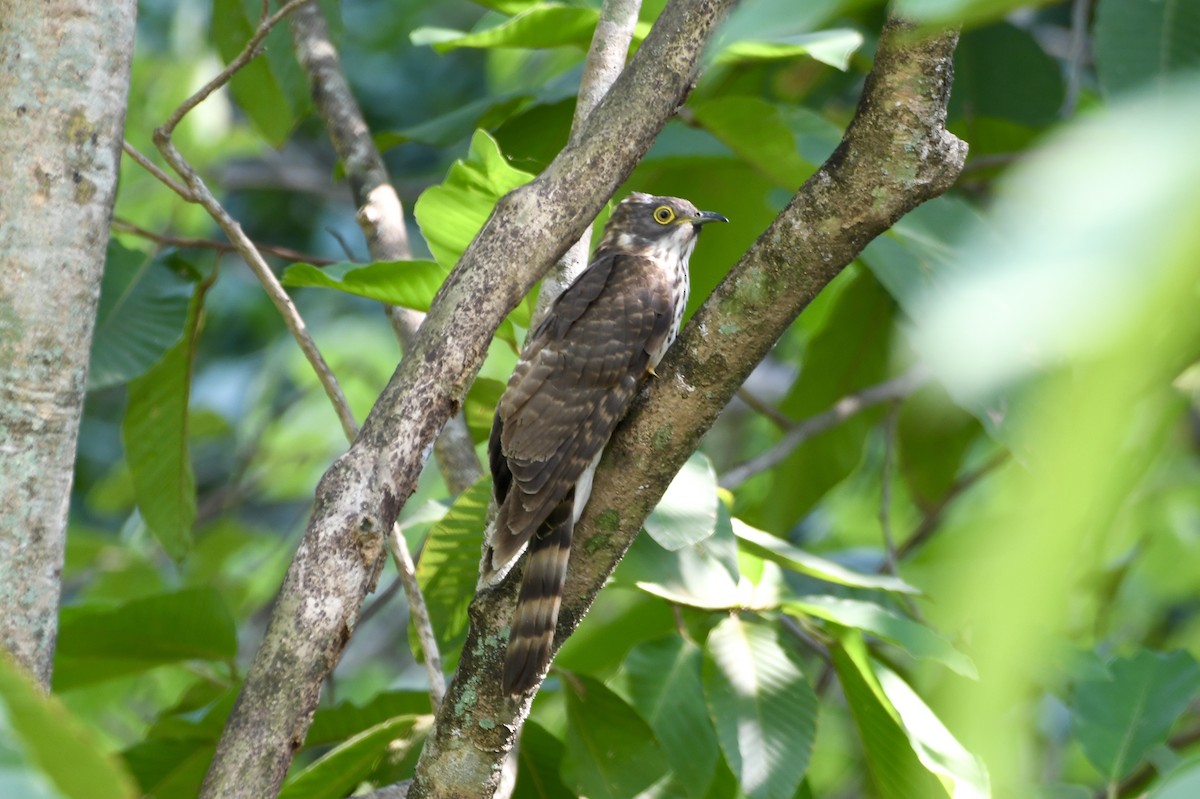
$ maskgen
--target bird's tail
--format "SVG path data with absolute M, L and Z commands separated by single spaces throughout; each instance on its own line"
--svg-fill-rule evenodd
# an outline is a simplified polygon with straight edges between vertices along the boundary
M 521 587 L 513 617 L 501 685 L 506 694 L 517 695 L 536 685 L 548 663 L 562 596 L 574 524 L 572 491 L 553 511 L 530 542 Z

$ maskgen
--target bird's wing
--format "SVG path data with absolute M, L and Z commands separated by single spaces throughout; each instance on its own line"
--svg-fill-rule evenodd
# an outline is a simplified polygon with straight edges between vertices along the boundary
M 593 456 L 605 445 L 616 424 L 625 413 L 648 366 L 649 354 L 667 337 L 672 320 L 672 289 L 663 273 L 648 259 L 639 255 L 611 254 L 598 258 L 558 298 L 528 344 L 498 406 L 488 451 L 499 509 L 494 540 L 493 565 L 500 566 L 516 555 L 554 508 L 563 500 Z

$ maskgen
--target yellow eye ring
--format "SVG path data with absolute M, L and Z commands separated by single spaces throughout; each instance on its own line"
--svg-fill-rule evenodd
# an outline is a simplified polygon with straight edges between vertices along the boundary
M 669 206 L 659 206 L 653 213 L 654 220 L 660 224 L 665 225 L 671 223 L 675 218 L 675 213 Z

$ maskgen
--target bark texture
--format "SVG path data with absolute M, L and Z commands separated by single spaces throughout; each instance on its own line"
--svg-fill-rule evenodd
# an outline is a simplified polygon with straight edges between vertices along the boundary
M 264 642 L 258 651 L 219 744 L 201 796 L 226 798 L 275 796 L 295 752 L 302 743 L 319 697 L 321 684 L 336 663 L 354 627 L 364 595 L 373 589 L 385 556 L 383 536 L 412 492 L 437 435 L 452 414 L 483 361 L 490 338 L 504 318 L 595 216 L 633 168 L 691 88 L 703 45 L 735 0 L 672 0 L 622 76 L 590 116 L 580 139 L 569 144 L 539 178 L 503 198 L 440 291 L 411 348 L 374 407 L 354 445 L 329 469 L 318 487 L 314 513 L 277 600 Z
M 690 322 L 611 441 L 596 476 L 591 501 L 577 528 L 555 643 L 557 649 L 573 631 L 673 477 L 743 381 L 802 310 L 873 239 L 915 206 L 951 187 L 965 161 L 967 146 L 944 130 L 956 33 L 918 40 L 906 24 L 895 20 L 887 24 L 855 117 L 838 148 L 744 256 Z M 470 607 L 471 626 L 459 666 L 418 764 L 409 797 L 487 796 L 490 785 L 529 710 L 530 698 L 513 699 L 501 694 L 499 678 L 521 571 L 519 567 L 495 589 L 479 594 Z
M 89 352 L 117 182 L 136 18 L 135 0 L 0 0 L 0 199 L 0 609 L 0 642 L 48 688 L 51 674 L 68 506 L 79 423 L 86 386 Z

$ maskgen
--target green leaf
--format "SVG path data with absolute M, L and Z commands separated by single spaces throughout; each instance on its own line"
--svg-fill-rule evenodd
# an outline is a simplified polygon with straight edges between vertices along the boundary
M 297 77 L 289 72 L 289 62 L 293 73 L 300 71 L 291 55 L 286 26 L 280 26 L 266 38 L 264 52 L 233 75 L 230 88 L 239 106 L 272 146 L 279 147 L 287 140 L 298 118 L 295 87 Z M 213 0 L 211 38 L 216 48 L 226 62 L 232 61 L 244 48 L 257 28 L 259 3 L 248 0 Z M 286 58 L 271 53 L 282 50 Z
M 189 298 L 194 286 L 167 268 L 164 260 L 125 247 L 115 240 L 111 240 L 108 247 L 91 350 L 88 376 L 89 390 L 120 384 L 143 373 L 161 358 L 166 351 L 179 340 L 186 323 Z
M 495 409 L 506 388 L 506 383 L 500 380 L 477 376 L 468 392 L 462 408 L 473 440 L 477 443 L 488 440 L 494 419 Z
M 845 630 L 840 636 L 840 645 L 830 647 L 829 651 L 845 698 L 863 745 L 866 764 L 880 799 L 929 799 L 946 796 L 946 792 L 938 781 L 922 764 L 916 755 L 894 709 L 883 693 L 871 668 L 862 634 Z
M 1160 85 L 1172 76 L 1200 66 L 1200 4 L 1192 0 L 1162 0 L 1155 2 L 1140 0 L 1100 0 L 1095 11 L 1093 51 L 1100 83 L 1106 94 L 1115 94 L 1147 85 Z
M 844 627 L 857 629 L 899 646 L 916 658 L 929 658 L 942 663 L 956 672 L 971 679 L 978 679 L 978 673 L 971 659 L 959 651 L 947 640 L 924 625 L 871 602 L 827 596 L 808 596 L 798 599 L 784 601 L 785 610 L 827 620 Z
M 180 561 L 190 548 L 192 528 L 196 513 L 196 486 L 188 448 L 188 411 L 192 365 L 204 296 L 209 283 L 197 287 L 189 306 L 183 338 L 143 375 L 129 383 L 127 408 L 122 426 L 122 437 L 137 503 L 147 527 L 171 557 Z
M 658 504 L 645 521 L 644 528 L 659 545 L 671 551 L 694 545 L 710 537 L 716 530 L 719 503 L 715 470 L 707 457 L 699 452 L 694 452 L 672 481 Z
M 703 686 L 710 713 L 725 760 L 749 799 L 790 799 L 796 793 L 807 769 L 816 732 L 817 698 L 790 649 L 781 645 L 773 629 L 763 624 L 749 622 L 732 615 L 711 631 L 706 642 L 703 669 Z
M 293 263 L 285 271 L 281 279 L 283 285 L 295 287 L 319 287 L 330 288 L 392 305 L 426 312 L 448 274 L 448 269 L 435 262 L 419 260 L 415 261 L 385 261 L 368 264 L 340 263 L 324 267 L 318 267 L 305 263 Z
M 736 539 L 729 521 L 728 511 L 719 504 L 717 529 L 708 539 L 672 552 L 641 536 L 637 537 L 613 578 L 620 583 L 633 583 L 640 589 L 674 603 L 709 609 L 739 608 L 744 597 L 739 589 Z
M 918 757 L 927 769 L 952 785 L 950 792 L 952 799 L 990 799 L 991 793 L 989 777 L 982 760 L 969 752 L 959 743 L 918 695 L 897 675 L 879 662 L 871 660 L 870 665 L 882 691 L 896 713 Z
M 692 111 L 701 126 L 776 185 L 795 190 L 815 171 L 814 166 L 803 160 L 797 152 L 795 138 L 777 106 L 754 97 L 735 96 L 706 101 L 693 106 Z
M 411 745 L 418 717 L 406 715 L 390 719 L 368 729 L 339 745 L 306 768 L 288 778 L 279 795 L 280 799 L 340 799 L 350 793 L 398 743 Z
M 577 799 L 577 794 L 572 792 L 564 785 L 560 776 L 560 770 L 564 752 L 564 744 L 535 722 L 527 720 L 522 729 L 518 758 L 518 779 L 511 799 Z
M 886 378 L 893 333 L 893 300 L 868 271 L 852 265 L 835 282 L 843 283 L 824 321 L 809 343 L 798 376 L 779 409 L 791 418 L 804 419 L 826 410 L 844 397 L 881 382 Z M 764 510 L 762 525 L 772 529 L 790 529 L 834 486 L 850 474 L 861 461 L 867 437 L 884 410 L 883 406 L 869 409 L 806 441 L 765 478 L 771 481 L 772 501 Z
M 431 45 L 439 52 L 443 53 L 460 48 L 546 48 L 567 45 L 576 45 L 587 48 L 600 15 L 598 9 L 547 2 L 534 5 L 521 11 L 515 16 L 493 27 L 471 33 L 428 27 L 415 29 L 410 36 L 412 43 L 418 45 Z
M 203 739 L 153 739 L 140 742 L 122 753 L 128 767 L 138 781 L 144 795 L 154 797 L 197 796 L 216 750 L 216 738 L 211 740 Z
M 534 95 L 530 93 L 509 93 L 498 96 L 488 96 L 461 106 L 446 114 L 403 129 L 381 133 L 374 137 L 377 147 L 382 151 L 413 141 L 443 147 L 452 145 L 473 133 L 477 128 L 492 129 L 527 107 L 532 103 Z
M 863 44 L 862 34 L 852 29 L 833 29 L 814 33 L 775 36 L 764 38 L 732 42 L 717 51 L 716 62 L 723 63 L 784 59 L 805 56 L 844 71 L 848 69 L 850 58 Z
M 1200 758 L 1193 757 L 1176 767 L 1153 792 L 1149 794 L 1148 799 L 1193 799 L 1200 794 Z
M 567 734 L 562 769 L 564 783 L 575 790 L 578 795 L 596 799 L 621 799 L 634 796 L 666 774 L 666 761 L 649 727 L 628 704 L 596 679 L 572 672 L 563 677 L 567 703 Z
M 6 786 L 5 796 L 39 799 L 37 794 L 9 793 L 9 789 L 20 790 L 31 787 L 49 799 L 133 799 L 139 795 L 134 783 L 120 765 L 102 753 L 101 745 L 90 731 L 67 710 L 57 698 L 45 695 L 20 668 L 13 663 L 6 653 L 0 653 L 0 784 Z
M 454 265 L 485 223 L 497 201 L 510 191 L 530 181 L 534 176 L 510 166 L 494 140 L 485 131 L 475 131 L 467 160 L 458 160 L 451 167 L 444 182 L 428 189 L 418 198 L 414 208 L 414 214 L 430 249 L 439 264 L 448 270 Z
M 485 526 L 491 490 L 491 478 L 485 477 L 461 494 L 444 517 L 429 531 L 417 565 L 416 576 L 426 602 L 444 666 L 448 670 L 453 669 L 465 638 L 468 620 L 466 610 L 474 593 L 479 571 L 480 547 Z M 410 624 L 409 641 L 414 653 L 421 651 L 415 630 Z
M 350 701 L 339 702 L 335 706 L 318 708 L 305 739 L 305 747 L 327 746 L 348 739 L 372 727 L 401 716 L 415 716 L 430 713 L 430 698 L 426 691 L 400 691 L 396 690 L 375 694 L 360 704 Z
M 1064 98 L 1062 71 L 1057 60 L 1047 54 L 1029 32 L 1006 22 L 964 32 L 955 53 L 954 75 L 955 87 L 949 106 L 950 117 L 988 117 L 1005 119 L 1032 127 L 1044 126 L 1056 118 Z
M 952 402 L 942 386 L 932 382 L 906 399 L 901 408 L 897 425 L 898 467 L 910 494 L 918 505 L 924 509 L 934 508 L 947 499 L 947 494 L 955 484 L 964 457 L 981 432 L 981 426 L 976 418 Z
M 702 652 L 696 645 L 678 635 L 670 635 L 641 644 L 629 652 L 616 679 L 625 696 L 654 732 L 670 765 L 673 776 L 686 790 L 689 796 L 704 799 L 712 782 L 719 756 L 717 739 L 707 714 L 701 678 Z
M 738 519 L 733 519 L 733 530 L 743 548 L 793 571 L 830 582 L 851 587 L 876 589 L 918 595 L 919 590 L 897 577 L 886 575 L 867 575 L 852 571 L 832 561 L 810 554 L 771 534 L 751 527 Z
M 1165 742 L 1175 721 L 1188 706 L 1200 685 L 1200 666 L 1187 652 L 1158 653 L 1141 649 L 1133 656 L 1114 659 L 1109 665 L 1111 680 L 1093 679 L 1080 681 L 1075 688 L 1072 705 L 1073 727 L 1084 753 L 1109 782 L 1119 781 L 1133 772 L 1154 747 Z
M 205 587 L 146 597 L 117 606 L 68 606 L 61 611 L 59 632 L 55 655 L 54 689 L 61 691 L 125 675 L 142 672 L 165 664 L 191 660 L 227 661 L 237 655 L 237 633 L 235 623 L 222 597 L 214 589 Z

